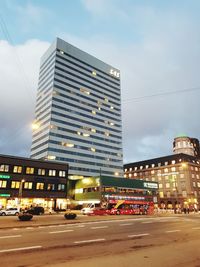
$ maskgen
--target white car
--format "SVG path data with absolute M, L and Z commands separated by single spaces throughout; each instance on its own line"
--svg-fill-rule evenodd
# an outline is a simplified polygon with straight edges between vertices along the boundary
M 85 215 L 87 215 L 91 213 L 95 208 L 99 208 L 100 207 L 100 203 L 93 203 L 89 204 L 85 207 L 81 209 L 81 213 Z
M 0 214 L 1 216 L 14 215 L 16 216 L 19 215 L 20 212 L 18 208 L 7 208 L 9 209 L 4 209 L 0 210 Z

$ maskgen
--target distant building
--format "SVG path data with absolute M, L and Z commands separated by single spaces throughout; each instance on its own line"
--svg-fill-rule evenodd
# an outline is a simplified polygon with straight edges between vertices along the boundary
M 45 208 L 66 208 L 67 186 L 68 168 L 68 164 L 38 160 L 13 156 L 0 155 L 0 208 L 5 207 L 15 207 L 19 205 L 23 208 L 37 205 L 42 206 Z
M 65 163 L 69 163 L 69 175 L 70 179 L 77 179 L 90 176 L 106 175 L 111 176 L 123 176 L 122 132 L 121 111 L 120 71 L 114 67 L 107 64 L 85 52 L 58 38 L 57 38 L 43 56 L 41 60 L 35 115 L 35 127 L 33 134 L 31 152 L 31 158 L 38 159 L 51 160 Z
M 200 158 L 200 149 L 199 140 L 196 138 L 192 138 L 185 136 L 182 136 L 174 138 L 173 146 L 173 150 L 174 154 L 177 154 L 182 153 L 190 155 L 195 157 Z
M 179 207 L 190 206 L 191 209 L 199 207 L 200 199 L 200 161 L 195 157 L 181 153 L 157 158 L 126 164 L 124 166 L 124 173 L 125 178 L 138 179 L 149 181 L 155 181 L 159 183 L 159 194 L 160 198 L 158 202 L 159 207 L 172 208 Z

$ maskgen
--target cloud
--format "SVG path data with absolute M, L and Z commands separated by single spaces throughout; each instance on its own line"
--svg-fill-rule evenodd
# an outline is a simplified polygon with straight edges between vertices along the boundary
M 1 106 L 0 119 L 1 124 L 0 131 L 0 153 L 11 154 L 24 155 L 28 156 L 31 142 L 31 130 L 30 126 L 34 117 L 34 113 L 36 93 L 40 58 L 49 45 L 48 43 L 36 40 L 30 40 L 21 45 L 13 46 L 6 41 L 0 41 L 0 82 L 1 86 L 0 95 L 0 108 Z

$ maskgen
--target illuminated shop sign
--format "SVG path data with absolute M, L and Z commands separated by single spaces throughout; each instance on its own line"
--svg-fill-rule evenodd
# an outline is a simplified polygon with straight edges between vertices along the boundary
M 10 194 L 0 194 L 0 197 L 10 197 Z
M 117 71 L 113 69 L 110 69 L 110 74 L 118 78 L 120 77 L 120 73 Z
M 144 182 L 144 187 L 148 188 L 157 189 L 158 189 L 158 184 L 149 182 Z
M 0 178 L 6 179 L 10 179 L 10 176 L 8 175 L 0 175 Z

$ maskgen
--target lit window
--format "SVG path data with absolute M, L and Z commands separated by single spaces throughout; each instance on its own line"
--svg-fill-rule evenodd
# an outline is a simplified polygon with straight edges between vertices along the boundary
M 49 176 L 56 176 L 56 170 L 49 170 Z
M 158 163 L 158 167 L 162 166 L 161 165 L 161 163 Z
M 170 188 L 170 183 L 167 183 L 165 184 L 166 188 Z
M 132 171 L 132 168 L 129 168 L 129 171 Z
M 131 172 L 129 175 L 129 178 L 133 177 L 132 176 Z
M 59 171 L 59 177 L 65 177 L 66 176 L 66 172 L 64 171 Z
M 137 170 L 137 167 L 135 167 L 134 170 Z
M 51 191 L 55 190 L 55 184 L 48 184 L 47 186 L 47 190 Z
M 159 183 L 159 188 L 163 188 L 163 184 Z
M 168 168 L 165 168 L 164 171 L 165 173 L 168 172 Z
M 171 170 L 173 172 L 177 171 L 176 170 L 176 167 L 172 167 Z
M 36 190 L 43 190 L 44 188 L 44 183 L 36 183 Z
M 38 169 L 38 175 L 45 175 L 45 169 Z
M 159 192 L 160 198 L 163 198 L 164 196 L 163 192 Z
M 85 137 L 89 137 L 91 135 L 87 133 L 83 133 L 84 138 Z
M 184 178 L 184 174 L 180 174 L 180 178 Z
M 25 182 L 24 185 L 24 189 L 30 189 L 28 190 L 32 189 L 32 184 L 34 183 L 30 182 Z
M 7 184 L 7 182 L 8 181 L 0 180 L 0 188 L 6 188 Z
M 109 103 L 108 102 L 108 98 L 104 98 L 105 102 Z
M 80 135 L 81 135 L 81 132 L 78 131 L 77 134 Z
M 140 166 L 140 169 L 143 169 L 143 166 Z
M 153 169 L 155 166 L 155 164 L 150 165 L 152 166 Z
M 146 165 L 146 168 L 150 167 L 148 166 L 150 165 Z
M 177 162 L 174 160 L 173 159 L 171 163 L 174 164 Z
M 95 116 L 96 112 L 95 110 L 94 110 L 92 110 L 92 114 L 94 114 Z
M 12 181 L 11 184 L 11 188 L 15 189 L 19 189 L 20 185 L 20 182 L 18 181 Z
M 64 54 L 64 51 L 60 50 L 60 53 L 63 54 Z
M 34 168 L 30 167 L 26 167 L 26 174 L 34 174 Z
M 200 187 L 200 182 L 197 182 L 197 187 Z
M 193 182 L 193 187 L 196 187 L 196 182 Z
M 98 107 L 99 112 L 101 109 L 101 107 Z
M 182 195 L 183 197 L 187 197 L 187 192 L 186 191 L 182 191 Z
M 80 91 L 88 95 L 90 95 L 90 91 L 84 88 L 80 88 Z
M 73 145 L 75 144 L 69 143 L 62 142 L 62 144 L 61 142 L 62 146 L 69 147 L 71 148 L 75 146 Z
M 125 167 L 125 172 L 127 172 L 127 169 Z
M 96 129 L 92 128 L 91 131 L 91 132 L 96 133 Z
M 155 172 L 155 170 L 151 170 L 151 174 L 154 174 Z
M 155 177 L 151 177 L 153 178 L 150 180 L 155 181 Z
M 55 160 L 56 158 L 56 156 L 52 155 L 48 155 L 47 158 L 49 160 Z
M 112 122 L 110 122 L 110 125 L 112 126 L 116 125 Z
M 91 151 L 94 152 L 97 150 L 95 148 L 91 148 Z
M 195 167 L 195 171 L 198 171 L 198 167 Z
M 3 172 L 8 172 L 9 170 L 9 165 L 0 165 L 0 171 Z
M 137 173 L 134 173 L 135 178 L 137 175 Z
M 58 191 L 64 191 L 65 189 L 65 184 L 58 184 Z
M 165 162 L 165 165 L 168 165 L 168 162 Z
M 21 173 L 22 171 L 22 166 L 14 166 L 13 172 L 16 173 Z
M 109 132 L 105 132 L 105 135 L 108 136 L 109 136 Z
M 109 108 L 113 110 L 115 108 L 113 106 L 109 106 L 111 107 Z
M 95 70 L 93 70 L 92 73 L 92 75 L 96 76 L 97 74 Z

